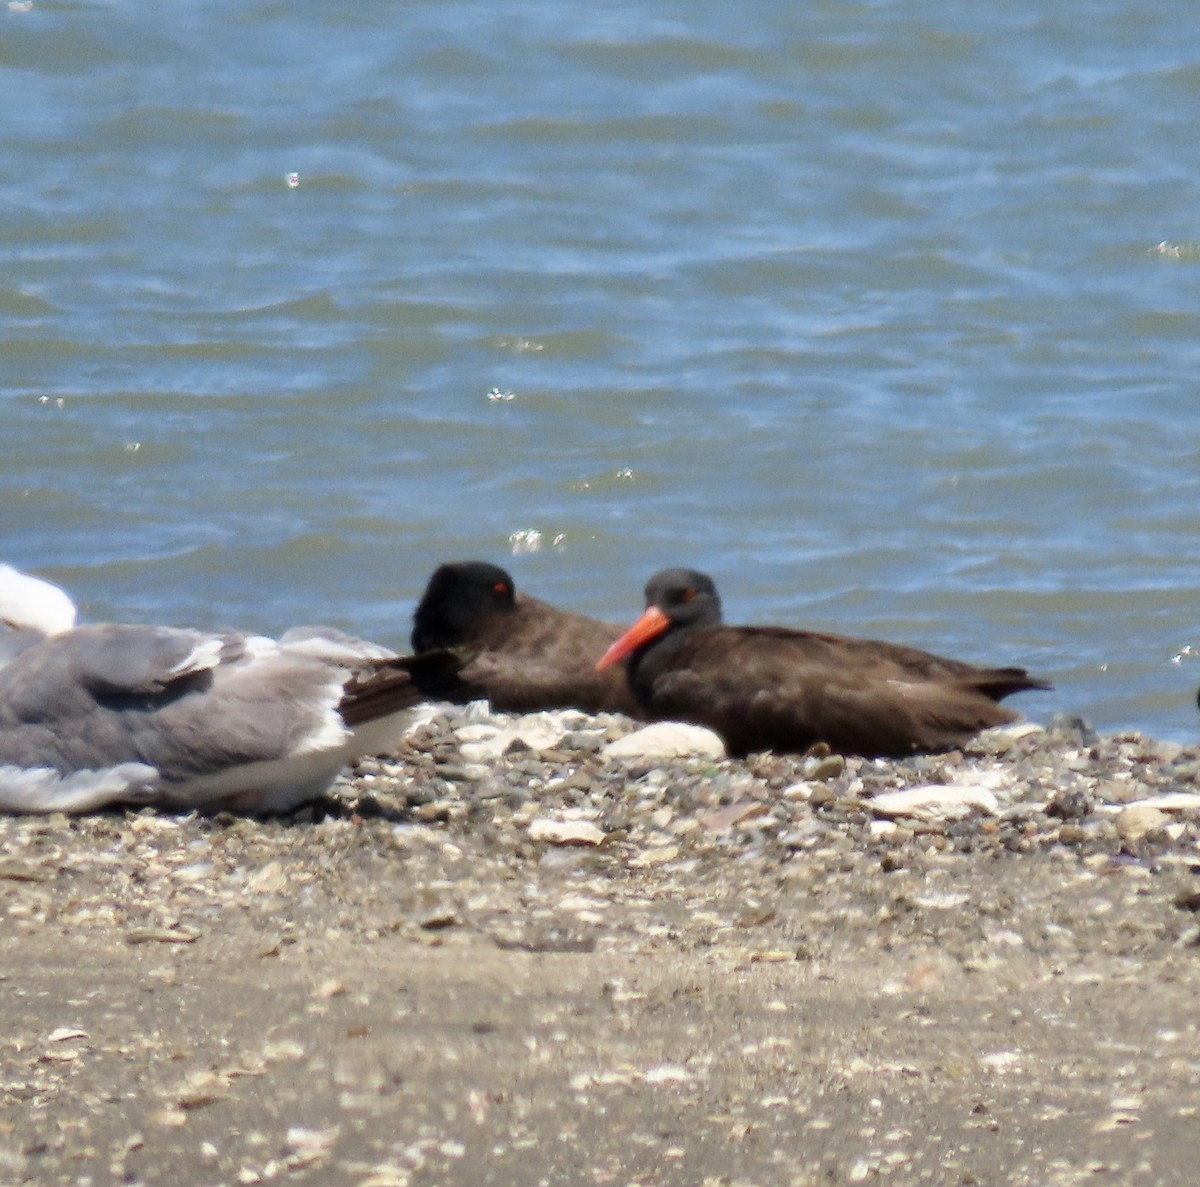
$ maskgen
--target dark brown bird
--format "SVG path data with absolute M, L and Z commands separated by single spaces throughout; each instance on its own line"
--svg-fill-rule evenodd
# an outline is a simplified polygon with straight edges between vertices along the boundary
M 981 729 L 1014 721 L 1017 715 L 997 702 L 1016 691 L 1050 688 L 1018 668 L 982 668 L 893 643 L 774 627 L 731 627 L 722 624 L 720 601 L 711 578 L 692 569 L 666 569 L 652 576 L 645 589 L 646 611 L 606 652 L 596 667 L 604 670 L 626 656 L 629 686 L 648 716 L 700 723 L 722 734 L 731 755 L 759 751 L 802 752 L 819 742 L 842 754 L 897 757 L 958 747 Z
M 415 613 L 411 642 L 415 653 L 448 647 L 473 653 L 464 665 L 461 679 L 484 688 L 492 707 L 500 711 L 529 712 L 555 708 L 576 708 L 589 712 L 615 712 L 642 716 L 621 669 L 601 672 L 595 668 L 595 659 L 622 633 L 619 626 L 565 611 L 515 591 L 512 577 L 501 567 L 479 561 L 444 564 L 434 572 Z

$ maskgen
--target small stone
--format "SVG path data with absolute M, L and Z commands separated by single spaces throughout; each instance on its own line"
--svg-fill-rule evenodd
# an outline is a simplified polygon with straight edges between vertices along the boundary
M 1130 808 L 1143 806 L 1154 808 L 1162 812 L 1169 812 L 1186 811 L 1200 809 L 1200 794 L 1185 792 L 1173 792 L 1146 800 L 1136 801 L 1128 805 Z
M 1014 1070 L 1020 1064 L 1022 1057 L 1020 1052 L 1012 1050 L 999 1050 L 979 1057 L 979 1062 L 992 1071 L 1003 1073 Z
M 1178 908 L 1192 912 L 1200 912 L 1200 889 L 1190 889 L 1179 892 L 1176 896 L 1174 902 Z
M 317 1130 L 299 1126 L 295 1126 L 288 1129 L 286 1136 L 286 1143 L 289 1153 L 283 1165 L 289 1170 L 303 1169 L 320 1163 L 328 1159 L 339 1135 L 337 1129 L 325 1130 Z
M 44 882 L 52 880 L 55 876 L 53 871 L 35 866 L 25 862 L 14 860 L 2 860 L 0 864 L 0 879 L 29 882 Z
M 758 800 L 743 800 L 731 805 L 706 813 L 702 819 L 703 826 L 711 832 L 722 832 L 740 823 L 767 815 L 769 811 L 768 805 Z
M 830 754 L 821 757 L 811 756 L 804 759 L 803 770 L 806 779 L 818 782 L 826 782 L 843 774 L 846 768 L 846 760 L 841 754 Z
M 699 757 L 717 760 L 725 756 L 725 747 L 721 738 L 713 731 L 701 726 L 675 722 L 657 722 L 608 744 L 602 752 L 605 758 L 672 758 Z
M 592 822 L 580 820 L 562 820 L 549 817 L 536 817 L 529 822 L 528 833 L 530 839 L 556 845 L 579 846 L 595 846 L 600 844 L 606 839 L 606 833 Z
M 452 905 L 437 905 L 423 914 L 418 921 L 418 926 L 425 931 L 439 931 L 454 926 L 458 921 L 458 914 Z
M 483 723 L 465 727 L 456 733 L 461 742 L 460 749 L 461 758 L 467 763 L 481 763 L 509 754 L 541 751 L 558 745 L 563 733 L 547 714 L 526 714 L 503 728 Z
M 450 782 L 463 782 L 476 783 L 481 782 L 487 778 L 490 772 L 488 766 L 481 764 L 465 764 L 459 765 L 447 764 L 438 766 L 437 771 L 440 777 Z
M 414 810 L 414 818 L 422 823 L 444 823 L 451 818 L 451 810 L 448 804 L 434 801 L 420 804 Z
M 1164 812 L 1146 802 L 1132 804 L 1121 810 L 1114 822 L 1117 833 L 1121 840 L 1127 842 L 1139 840 L 1151 833 L 1162 828 L 1167 822 L 1168 818 Z
M 786 801 L 805 802 L 809 801 L 815 789 L 809 781 L 801 781 L 787 785 L 779 794 L 780 798 Z
M 576 754 L 591 754 L 600 750 L 604 742 L 603 735 L 593 732 L 577 731 L 564 735 L 559 744 L 565 749 Z
M 262 1049 L 262 1058 L 269 1064 L 294 1061 L 302 1058 L 305 1053 L 305 1047 L 296 1040 L 286 1039 L 278 1039 L 267 1042 Z
M 133 928 L 125 934 L 125 941 L 132 945 L 147 943 L 172 943 L 187 944 L 194 943 L 202 933 L 198 930 L 182 926 L 166 928 L 159 927 Z
M 988 932 L 988 941 L 993 947 L 1020 948 L 1025 946 L 1025 941 L 1019 933 L 1007 928 L 1002 928 Z
M 649 1085 L 685 1083 L 693 1079 L 693 1074 L 684 1066 L 677 1064 L 663 1064 L 648 1069 L 640 1075 L 641 1081 Z
M 1055 713 L 1046 727 L 1048 732 L 1059 736 L 1059 738 L 1077 746 L 1092 747 L 1098 744 L 1099 738 L 1091 724 L 1081 716 L 1062 713 Z
M 1098 784 L 1094 790 L 1094 800 L 1100 804 L 1124 804 L 1139 799 L 1144 789 L 1132 780 L 1121 782 L 1114 780 L 1108 780 Z
M 228 1099 L 230 1095 L 228 1082 L 224 1077 L 212 1072 L 198 1072 L 189 1078 L 185 1085 L 179 1090 L 175 1103 L 178 1107 L 188 1111 L 210 1106 Z
M 1065 821 L 1081 819 L 1087 816 L 1092 810 L 1091 798 L 1083 791 L 1068 791 L 1057 794 L 1046 806 L 1045 811 L 1048 816 L 1056 817 Z
M 917 896 L 911 900 L 914 904 L 928 910 L 954 910 L 967 904 L 971 897 L 963 892 L 945 892 L 933 892 Z
M 630 859 L 630 865 L 635 868 L 647 868 L 669 864 L 678 857 L 680 851 L 678 845 L 667 845 L 652 848 Z
M 929 785 L 878 795 L 865 802 L 872 811 L 887 816 L 910 816 L 930 820 L 958 819 L 976 812 L 994 816 L 998 811 L 998 802 L 994 792 L 984 787 L 964 785 Z
M 257 893 L 269 894 L 278 893 L 287 886 L 287 878 L 282 865 L 278 860 L 274 860 L 252 874 L 247 878 L 246 885 L 247 890 Z
M 60 1027 L 50 1033 L 46 1038 L 46 1043 L 55 1043 L 78 1039 L 86 1039 L 90 1036 L 85 1031 L 69 1027 Z

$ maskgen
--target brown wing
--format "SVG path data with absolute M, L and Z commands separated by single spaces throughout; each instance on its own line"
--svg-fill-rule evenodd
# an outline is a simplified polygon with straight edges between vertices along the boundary
M 899 645 L 782 629 L 721 627 L 697 632 L 682 645 L 653 683 L 651 707 L 657 716 L 676 716 L 708 725 L 722 734 L 732 754 L 761 750 L 802 751 L 819 741 L 842 753 L 889 756 L 944 749 L 961 744 L 980 729 L 1012 721 L 1017 715 L 996 703 L 996 697 L 1024 688 L 1043 687 L 1019 669 L 983 669 Z
M 556 708 L 576 708 L 589 712 L 618 712 L 633 716 L 642 715 L 628 687 L 623 668 L 595 671 L 595 662 L 622 631 L 620 627 L 589 617 L 565 612 L 531 597 L 519 596 L 513 612 L 489 617 L 472 629 L 470 644 L 480 650 L 464 667 L 463 678 L 485 688 L 492 706 L 500 711 L 527 712 Z
M 353 727 L 387 716 L 425 701 L 446 700 L 461 704 L 484 696 L 483 688 L 465 676 L 462 657 L 449 650 L 433 650 L 420 655 L 361 661 L 357 673 L 347 681 L 339 707 L 340 716 L 348 726 Z
M 885 641 L 775 627 L 741 627 L 731 628 L 747 638 L 760 637 L 787 647 L 789 655 L 801 656 L 813 663 L 828 663 L 838 667 L 849 665 L 901 679 L 933 681 L 963 679 L 989 689 L 987 695 L 999 699 L 1016 692 L 1032 689 L 1050 689 L 1049 684 L 1029 676 L 1026 670 L 1018 667 L 985 668 L 963 661 L 937 655 L 914 647 Z

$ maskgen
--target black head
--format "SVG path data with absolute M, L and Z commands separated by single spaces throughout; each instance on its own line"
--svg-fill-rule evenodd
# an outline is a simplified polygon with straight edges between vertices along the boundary
M 660 571 L 651 577 L 645 588 L 646 609 L 640 618 L 612 644 L 596 664 L 597 669 L 604 669 L 629 656 L 630 682 L 645 655 L 653 648 L 661 655 L 663 646 L 669 651 L 678 647 L 685 637 L 698 628 L 717 625 L 721 622 L 720 600 L 711 578 L 695 570 L 675 568 Z
M 415 611 L 411 642 L 415 652 L 419 653 L 436 648 L 453 647 L 469 640 L 469 634 L 474 624 L 494 614 L 510 612 L 515 608 L 515 592 L 512 577 L 503 569 L 487 562 L 474 561 L 443 564 L 434 572 Z
M 708 575 L 692 569 L 672 568 L 658 571 L 648 581 L 645 588 L 645 601 L 647 606 L 655 606 L 666 614 L 673 626 L 715 625 L 721 621 L 721 603 L 713 581 Z

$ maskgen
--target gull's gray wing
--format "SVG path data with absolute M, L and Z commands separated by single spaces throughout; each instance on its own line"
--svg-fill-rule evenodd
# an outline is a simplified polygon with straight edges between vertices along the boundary
M 113 801 L 148 801 L 176 780 L 227 770 L 230 766 L 273 759 L 317 720 L 321 709 L 313 700 L 330 701 L 329 676 L 323 669 L 310 674 L 308 695 L 280 729 L 287 707 L 268 705 L 264 716 L 255 696 L 220 696 L 218 674 L 252 667 L 254 653 L 279 651 L 272 642 L 251 637 L 167 628 L 107 625 L 81 627 L 33 644 L 0 670 L 0 807 L 18 811 L 49 810 L 81 811 Z M 280 691 L 273 683 L 264 698 Z

